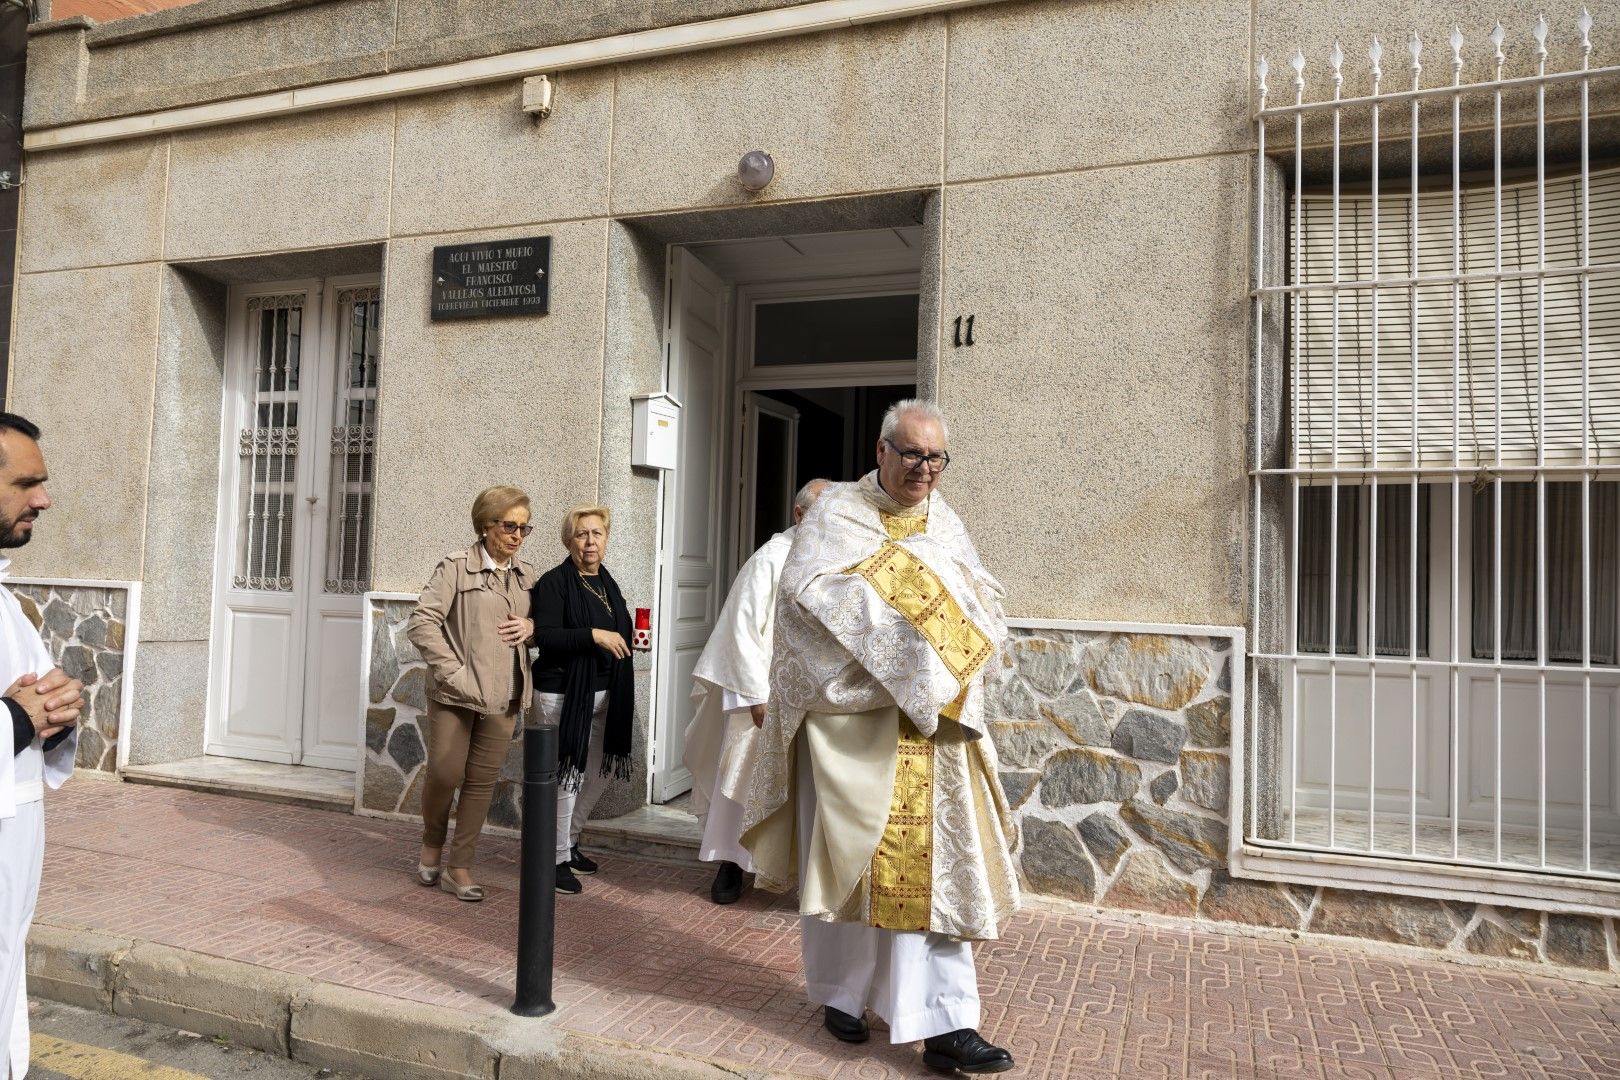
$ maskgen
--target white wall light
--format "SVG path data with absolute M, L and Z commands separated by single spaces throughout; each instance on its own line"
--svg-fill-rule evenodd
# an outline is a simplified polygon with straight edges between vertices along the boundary
M 742 187 L 751 192 L 760 192 L 773 181 L 775 168 L 774 161 L 770 154 L 763 150 L 752 150 L 742 155 L 737 168 L 737 181 Z

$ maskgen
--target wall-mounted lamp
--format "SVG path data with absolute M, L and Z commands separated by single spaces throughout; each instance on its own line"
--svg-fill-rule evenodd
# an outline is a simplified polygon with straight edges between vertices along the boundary
M 774 161 L 770 154 L 762 150 L 752 150 L 742 155 L 737 168 L 737 181 L 742 187 L 751 192 L 759 192 L 766 188 L 774 178 Z
M 523 111 L 537 121 L 544 119 L 552 112 L 553 85 L 545 74 L 525 78 L 523 85 L 522 105 Z

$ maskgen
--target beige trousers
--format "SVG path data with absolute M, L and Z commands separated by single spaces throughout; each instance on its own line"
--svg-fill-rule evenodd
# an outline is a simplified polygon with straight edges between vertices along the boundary
M 429 744 L 422 798 L 423 846 L 442 847 L 447 835 L 452 798 L 459 787 L 454 841 L 443 863 L 447 868 L 463 869 L 471 867 L 480 833 L 486 819 L 496 780 L 508 753 L 519 711 L 515 706 L 503 715 L 482 714 L 430 700 L 427 713 Z

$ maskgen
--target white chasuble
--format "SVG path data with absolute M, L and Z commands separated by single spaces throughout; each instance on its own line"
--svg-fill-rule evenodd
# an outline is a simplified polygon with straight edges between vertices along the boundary
M 984 672 L 1005 638 L 998 583 L 983 566 L 957 517 L 937 493 L 919 507 L 899 507 L 883 493 L 873 472 L 858 482 L 830 486 L 801 523 L 778 588 L 769 708 L 749 789 L 743 842 L 753 855 L 757 883 L 774 890 L 799 887 L 802 914 L 836 922 L 858 922 L 893 930 L 929 931 L 964 940 L 993 939 L 1019 902 L 1010 844 L 1015 833 L 983 719 Z M 795 842 L 794 755 L 810 753 L 816 787 L 816 817 L 802 881 Z
M 695 666 L 692 694 L 695 710 L 684 741 L 683 761 L 693 776 L 692 812 L 701 818 L 707 816 L 711 802 L 717 795 L 739 803 L 745 799 L 758 733 L 747 706 L 766 703 L 769 695 L 769 668 L 772 649 L 775 600 L 779 576 L 793 542 L 794 528 L 774 535 L 749 558 L 736 577 L 708 641 Z

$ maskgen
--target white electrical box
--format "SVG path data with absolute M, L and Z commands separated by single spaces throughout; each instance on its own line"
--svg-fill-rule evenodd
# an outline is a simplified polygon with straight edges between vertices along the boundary
M 633 425 L 631 466 L 673 470 L 677 466 L 679 445 L 679 421 L 681 404 L 674 396 L 666 393 L 632 396 Z

